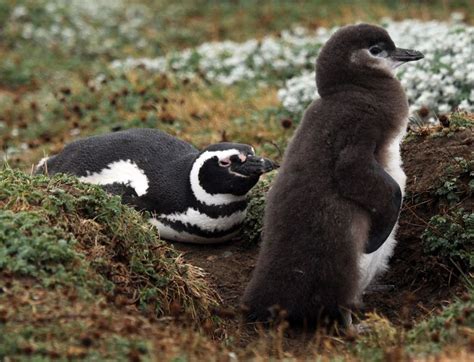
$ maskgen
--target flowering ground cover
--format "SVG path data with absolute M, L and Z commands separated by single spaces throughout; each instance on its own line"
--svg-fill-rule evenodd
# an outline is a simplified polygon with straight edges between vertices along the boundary
M 474 328 L 472 269 L 474 252 L 472 134 L 474 102 L 474 34 L 472 6 L 468 0 L 405 2 L 383 1 L 298 1 L 294 2 L 127 0 L 5 0 L 0 2 L 0 156 L 6 163 L 0 173 L 0 293 L 0 357 L 44 359 L 185 360 L 311 359 L 346 360 L 426 359 L 433 357 L 462 361 L 471 359 Z M 29 175 L 32 165 L 45 155 L 60 151 L 64 144 L 80 137 L 134 127 L 156 127 L 201 147 L 224 140 L 253 144 L 258 153 L 279 161 L 306 105 L 317 96 L 313 68 L 320 47 L 339 25 L 367 20 L 385 26 L 399 46 L 420 49 L 426 56 L 425 60 L 400 67 L 398 74 L 409 98 L 412 122 L 403 151 L 409 182 L 405 206 L 401 214 L 400 243 L 392 262 L 392 269 L 382 281 L 397 286 L 395 290 L 367 296 L 367 308 L 359 314 L 372 329 L 367 335 L 319 335 L 309 340 L 285 330 L 284 324 L 267 332 L 245 328 L 239 323 L 238 302 L 257 256 L 265 194 L 274 175 L 270 175 L 254 189 L 241 241 L 225 246 L 204 247 L 170 246 L 159 240 L 140 215 L 94 187 L 82 185 L 69 178 L 46 179 Z
M 191 78 L 200 75 L 208 81 L 229 85 L 250 80 L 263 87 L 268 83 L 279 85 L 284 82 L 278 92 L 278 96 L 284 108 L 299 117 L 311 101 L 318 97 L 315 81 L 314 65 L 318 52 L 321 47 L 337 27 L 329 29 L 319 28 L 316 32 L 297 27 L 289 31 L 281 31 L 278 37 L 269 36 L 259 40 L 254 39 L 239 43 L 230 41 L 206 43 L 194 48 L 172 53 L 158 58 L 130 58 L 112 61 L 111 68 L 126 70 L 135 67 L 142 67 L 152 72 L 167 73 L 172 72 L 181 78 Z M 412 116 L 419 118 L 420 109 L 429 109 L 429 121 L 434 122 L 436 115 L 447 113 L 459 108 L 468 111 L 474 111 L 474 27 L 464 24 L 454 15 L 451 22 L 408 20 L 399 21 L 383 20 L 381 23 L 400 47 L 419 49 L 426 57 L 423 61 L 404 65 L 399 71 L 398 75 L 406 91 Z

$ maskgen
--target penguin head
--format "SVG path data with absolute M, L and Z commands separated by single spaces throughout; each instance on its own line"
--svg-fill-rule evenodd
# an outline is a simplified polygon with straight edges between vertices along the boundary
M 256 156 L 253 147 L 244 144 L 232 143 L 220 143 L 211 145 L 206 148 L 199 154 L 194 163 L 191 172 L 191 186 L 195 194 L 200 201 L 207 199 L 202 190 L 208 195 L 217 195 L 228 194 L 236 196 L 244 196 L 257 182 L 261 175 L 274 169 L 278 166 L 275 163 L 268 159 Z
M 321 96 L 331 93 L 339 87 L 349 84 L 372 88 L 377 87 L 377 82 L 382 82 L 385 78 L 394 79 L 394 69 L 405 62 L 418 60 L 424 57 L 419 51 L 409 49 L 397 48 L 387 31 L 381 27 L 368 24 L 357 24 L 343 27 L 333 34 L 320 51 L 316 65 L 316 78 L 318 90 Z

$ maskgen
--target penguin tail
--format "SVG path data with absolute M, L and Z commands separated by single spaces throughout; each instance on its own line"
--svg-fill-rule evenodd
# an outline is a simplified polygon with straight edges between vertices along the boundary
M 44 156 L 33 168 L 33 172 L 35 175 L 44 174 L 48 174 L 48 162 L 49 162 L 55 158 L 57 156 Z

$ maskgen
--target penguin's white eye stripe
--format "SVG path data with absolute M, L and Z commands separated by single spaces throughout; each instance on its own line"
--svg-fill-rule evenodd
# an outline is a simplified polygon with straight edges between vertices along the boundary
M 238 196 L 230 194 L 210 194 L 201 186 L 199 179 L 199 171 L 206 161 L 214 157 L 219 159 L 230 158 L 231 156 L 240 154 L 240 151 L 236 149 L 227 149 L 229 150 L 213 151 L 205 151 L 197 158 L 192 167 L 190 174 L 190 178 L 191 188 L 197 200 L 207 205 L 215 206 L 216 205 L 224 205 L 233 202 L 245 200 L 245 196 Z

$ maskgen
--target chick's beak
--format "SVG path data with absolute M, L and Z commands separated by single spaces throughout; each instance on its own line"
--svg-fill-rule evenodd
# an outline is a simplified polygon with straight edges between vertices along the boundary
M 279 165 L 269 159 L 253 156 L 247 156 L 246 161 L 241 164 L 236 166 L 233 171 L 238 173 L 244 176 L 260 176 L 260 175 L 271 171 L 279 167 Z
M 390 53 L 389 56 L 392 60 L 400 62 L 416 61 L 421 59 L 425 57 L 424 56 L 421 52 L 415 50 L 399 48 L 395 48 L 395 50 Z

